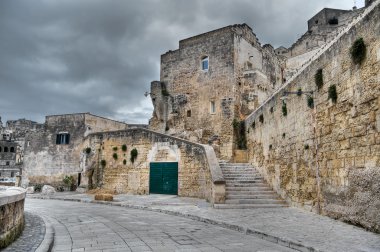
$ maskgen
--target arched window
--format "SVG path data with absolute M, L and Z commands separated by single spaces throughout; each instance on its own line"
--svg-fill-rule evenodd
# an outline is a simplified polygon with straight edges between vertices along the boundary
M 8 152 L 8 147 L 4 147 L 4 152 Z
M 201 66 L 203 71 L 208 71 L 209 67 L 209 58 L 210 57 L 206 56 L 202 58 Z
M 15 152 L 15 151 L 14 147 L 10 147 L 10 152 L 13 152 L 11 153 Z

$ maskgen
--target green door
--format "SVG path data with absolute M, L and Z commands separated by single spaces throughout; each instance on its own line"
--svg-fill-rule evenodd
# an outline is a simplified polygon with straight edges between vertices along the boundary
M 150 165 L 150 179 L 149 183 L 150 187 L 150 193 L 161 194 L 165 194 L 178 195 L 178 162 L 159 162 L 153 163 L 153 161 Z

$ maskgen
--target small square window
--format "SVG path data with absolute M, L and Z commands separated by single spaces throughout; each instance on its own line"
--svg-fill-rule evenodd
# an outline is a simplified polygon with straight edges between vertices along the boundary
M 56 144 L 69 144 L 70 140 L 70 134 L 66 133 L 61 133 L 57 134 L 56 140 Z
M 208 71 L 209 67 L 209 59 L 206 55 L 206 57 L 202 58 L 202 70 L 204 71 Z
M 191 117 L 191 110 L 188 110 L 187 113 L 187 117 Z
M 210 104 L 210 112 L 211 114 L 215 114 L 216 112 L 216 110 L 215 101 L 211 101 Z

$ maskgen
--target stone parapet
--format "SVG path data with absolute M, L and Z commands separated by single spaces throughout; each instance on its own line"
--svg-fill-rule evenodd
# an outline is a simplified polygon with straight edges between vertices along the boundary
M 24 201 L 26 194 L 26 190 L 22 188 L 15 187 L 11 187 L 7 189 L 0 191 L 0 228 L 0 249 L 6 247 L 14 241 L 20 235 L 24 228 Z

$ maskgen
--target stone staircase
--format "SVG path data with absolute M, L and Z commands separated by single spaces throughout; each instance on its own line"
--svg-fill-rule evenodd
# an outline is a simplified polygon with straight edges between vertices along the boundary
M 282 207 L 286 206 L 286 202 L 279 197 L 269 186 L 255 168 L 249 164 L 243 163 L 220 163 L 221 168 L 226 182 L 226 199 L 225 204 L 214 204 L 215 208 L 223 209 L 254 208 L 267 208 Z

